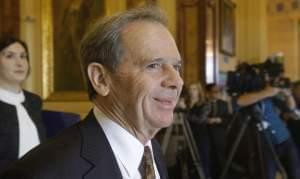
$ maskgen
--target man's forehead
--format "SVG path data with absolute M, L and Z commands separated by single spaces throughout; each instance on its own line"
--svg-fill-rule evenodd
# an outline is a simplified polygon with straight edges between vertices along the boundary
M 122 33 L 125 33 L 131 30 L 139 29 L 143 29 L 140 27 L 143 27 L 143 25 L 150 26 L 148 25 L 153 26 L 163 26 L 164 28 L 164 25 L 156 21 L 146 20 L 134 20 L 136 21 L 132 21 L 125 25 L 122 29 Z
M 176 47 L 176 44 L 172 36 L 166 27 L 159 23 L 150 21 L 135 21 L 126 26 L 122 31 L 122 35 L 121 40 L 124 48 L 135 48 L 134 50 L 136 51 L 136 48 L 141 48 L 145 47 L 149 48 L 146 50 L 150 53 L 152 53 L 151 50 L 159 50 L 156 48 L 160 48 L 163 47 L 166 51 L 171 50 L 175 50 L 172 48 Z

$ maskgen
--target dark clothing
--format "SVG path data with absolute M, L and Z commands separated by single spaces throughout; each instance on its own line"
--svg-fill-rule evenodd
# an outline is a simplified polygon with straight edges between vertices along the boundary
M 211 110 L 210 107 L 209 103 L 205 102 L 206 103 L 196 103 L 192 108 L 187 111 L 188 115 L 188 120 L 194 124 L 206 124 L 208 115 L 209 115 Z
M 296 147 L 285 124 L 280 118 L 279 114 L 283 112 L 288 112 L 288 109 L 283 108 L 284 105 L 280 105 L 280 100 L 273 98 L 273 99 L 269 98 L 262 101 L 261 104 L 262 112 L 264 116 L 264 120 L 270 123 L 269 129 L 267 130 L 269 139 L 272 142 L 277 154 L 277 155 L 286 171 L 287 175 L 289 179 L 300 179 L 300 163 Z M 277 169 L 275 163 L 273 159 L 270 155 L 270 153 L 266 147 L 264 154 L 266 161 L 267 177 L 270 179 L 274 179 Z M 279 113 L 274 112 L 276 106 L 279 110 Z
M 227 125 L 227 124 L 230 119 L 231 115 L 229 112 L 228 103 L 225 101 L 219 99 L 213 102 L 205 102 L 200 104 L 200 103 L 195 104 L 192 108 L 188 110 L 188 120 L 194 124 L 202 124 L 207 123 L 208 117 L 218 117 L 222 119 L 222 125 Z
M 229 111 L 228 103 L 226 101 L 219 99 L 215 100 L 217 101 L 211 102 L 210 101 L 211 109 L 211 114 L 210 112 L 209 117 L 220 117 L 222 120 L 222 124 L 227 124 L 230 119 L 231 115 Z
M 300 165 L 297 151 L 294 142 L 291 140 L 293 139 L 289 139 L 284 142 L 280 144 L 274 146 L 274 147 L 279 158 L 287 174 L 288 179 L 299 179 L 300 173 Z M 275 175 L 277 170 L 277 166 L 276 166 L 270 151 L 269 152 L 267 148 L 266 147 L 264 155 L 265 159 L 266 174 L 268 179 L 275 179 Z
M 223 163 L 226 159 L 225 155 L 226 153 L 226 135 L 227 137 L 226 129 L 231 119 L 231 115 L 229 111 L 228 103 L 226 101 L 219 99 L 215 100 L 217 101 L 211 102 L 211 112 L 208 117 L 216 117 L 221 118 L 222 122 L 218 124 L 209 124 L 208 126 L 209 144 L 211 149 L 209 150 L 210 152 L 210 164 L 209 162 L 211 177 L 213 179 L 215 179 L 220 177 L 223 167 Z
M 267 126 L 264 127 L 264 136 L 261 141 L 262 141 L 263 156 L 265 167 L 265 173 L 268 179 L 275 179 L 276 171 L 277 171 L 276 164 L 272 155 L 271 156 L 270 148 L 267 144 L 267 139 L 271 143 L 276 152 L 276 153 L 287 173 L 289 179 L 300 179 L 300 164 L 299 159 L 295 145 L 285 124 L 283 120 L 281 119 L 280 114 L 284 112 L 290 112 L 286 105 L 284 105 L 284 101 L 280 101 L 277 97 L 263 99 L 252 108 L 257 110 L 249 114 L 256 117 L 253 117 L 259 119 L 255 121 L 261 121 L 261 120 L 267 123 Z
M 187 118 L 190 124 L 191 128 L 198 151 L 202 165 L 203 170 L 206 177 L 210 177 L 210 165 L 209 167 L 210 161 L 209 152 L 210 150 L 209 139 L 207 122 L 207 118 L 210 112 L 210 107 L 208 103 L 203 103 L 201 104 L 197 104 L 195 105 L 188 111 Z
M 0 174 L 9 166 L 15 161 L 18 160 L 19 152 L 19 127 L 17 115 L 16 106 L 8 104 L 0 100 Z M 32 93 L 28 92 L 24 90 L 25 100 L 23 104 L 28 113 L 36 127 L 41 143 L 45 138 L 45 129 L 42 121 L 41 114 L 42 101 L 41 101 L 40 97 Z
M 108 141 L 101 127 L 95 117 L 92 110 L 85 119 L 62 132 L 62 133 L 42 144 L 27 154 L 13 166 L 0 178 L 3 179 L 56 179 L 106 179 L 123 179 L 115 157 Z M 159 144 L 153 139 L 152 142 L 154 157 L 158 170 L 162 179 L 168 179 Z
M 227 102 L 221 100 L 217 100 L 210 103 L 204 103 L 200 105 L 196 105 L 192 108 L 190 110 L 188 114 L 188 119 L 191 125 L 191 128 L 198 148 L 203 168 L 206 177 L 217 178 L 220 176 L 222 168 L 222 163 L 225 159 L 225 149 L 226 127 L 230 117 L 228 106 Z M 219 124 L 208 124 L 207 121 L 208 117 L 218 117 L 223 121 Z

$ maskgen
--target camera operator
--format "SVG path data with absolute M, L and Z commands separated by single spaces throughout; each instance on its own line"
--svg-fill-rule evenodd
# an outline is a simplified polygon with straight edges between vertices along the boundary
M 300 151 L 300 130 L 299 132 L 300 124 L 300 81 L 297 81 L 293 83 L 292 88 L 292 94 L 294 98 L 296 103 L 296 107 L 293 113 L 292 113 L 287 116 L 288 118 L 288 122 L 287 120 L 288 127 L 296 145 L 298 149 L 298 154 Z
M 278 111 L 278 107 L 281 112 L 288 112 L 294 110 L 295 106 L 295 102 L 293 98 L 289 89 L 280 88 L 277 85 L 282 77 L 283 72 L 283 68 L 279 69 L 281 70 L 276 69 L 274 73 L 274 68 L 268 69 L 268 66 L 265 70 L 265 84 L 263 88 L 259 90 L 245 92 L 237 97 L 237 102 L 238 106 L 243 107 L 258 104 L 263 122 L 263 129 L 267 134 L 267 136 L 270 140 L 286 172 L 289 179 L 300 179 L 300 165 L 297 150 L 288 130 Z M 264 159 L 265 171 L 266 176 L 267 174 L 267 179 L 275 179 L 277 168 L 275 161 L 271 154 L 270 149 L 267 148 L 266 141 L 262 145 Z M 284 97 L 278 97 L 279 95 Z

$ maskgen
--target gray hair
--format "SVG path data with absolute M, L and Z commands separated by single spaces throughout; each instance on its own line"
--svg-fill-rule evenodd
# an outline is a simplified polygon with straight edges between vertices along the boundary
M 87 70 L 88 65 L 93 62 L 100 63 L 112 72 L 116 71 L 117 67 L 122 61 L 122 56 L 124 50 L 122 46 L 121 36 L 122 30 L 127 25 L 132 22 L 137 21 L 143 21 L 156 22 L 161 24 L 167 27 L 167 19 L 163 12 L 158 8 L 154 6 L 150 6 L 146 7 L 142 7 L 125 11 L 116 15 L 103 18 L 98 20 L 87 33 L 86 33 L 81 42 L 80 50 L 81 60 L 81 67 L 87 84 L 89 99 L 95 98 L 96 92 L 90 82 L 88 77 Z

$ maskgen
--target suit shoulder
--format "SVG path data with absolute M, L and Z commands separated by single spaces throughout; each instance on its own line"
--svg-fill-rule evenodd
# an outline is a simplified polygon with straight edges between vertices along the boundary
M 36 177 L 42 174 L 46 176 L 56 177 L 67 171 L 66 166 L 72 170 L 77 167 L 73 165 L 78 165 L 81 161 L 80 155 L 81 145 L 81 136 L 78 127 L 78 125 L 74 125 L 60 134 L 53 138 L 41 144 L 32 150 L 23 157 L 12 166 L 6 173 L 7 176 L 16 175 L 19 171 L 25 175 L 27 173 Z
M 23 90 L 25 97 L 29 97 L 36 100 L 40 100 L 41 102 L 41 97 L 38 95 L 29 91 L 25 90 Z
M 36 94 L 33 93 L 26 90 L 22 90 L 24 91 L 25 101 L 30 104 L 38 107 L 41 108 L 42 104 L 42 100 L 41 97 Z
M 49 157 L 49 153 L 51 155 L 64 155 L 68 156 L 68 155 L 73 153 L 71 152 L 77 149 L 79 150 L 80 143 L 82 139 L 81 138 L 80 132 L 78 128 L 78 125 L 75 125 L 71 127 L 63 131 L 63 132 L 52 138 L 43 143 L 29 153 L 28 158 L 35 157 L 35 156 L 42 157 Z M 27 154 L 24 158 L 25 159 L 27 158 Z

